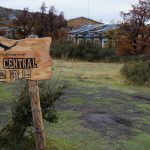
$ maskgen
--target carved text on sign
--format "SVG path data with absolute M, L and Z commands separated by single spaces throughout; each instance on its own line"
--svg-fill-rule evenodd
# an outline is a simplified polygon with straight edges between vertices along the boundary
M 36 59 L 34 58 L 7 58 L 3 59 L 3 61 L 4 69 L 26 69 L 33 68 L 37 68 L 37 66 Z
M 51 38 L 50 37 L 42 38 L 31 38 L 20 40 L 12 40 L 1 37 L 0 38 L 0 81 L 8 82 L 12 82 L 16 79 L 23 79 L 21 78 L 32 80 L 45 80 L 50 78 L 51 76 L 51 70 L 52 62 L 49 54 L 49 50 L 51 42 Z

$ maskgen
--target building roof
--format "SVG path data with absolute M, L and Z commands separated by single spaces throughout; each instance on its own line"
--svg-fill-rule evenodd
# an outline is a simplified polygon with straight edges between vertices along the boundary
M 116 29 L 118 26 L 118 24 L 105 24 L 103 25 L 99 24 L 96 24 L 92 25 L 87 25 L 83 26 L 78 29 L 72 30 L 69 32 L 68 31 L 69 34 L 84 33 L 90 31 L 92 31 L 94 33 L 101 33 L 112 29 Z
M 104 24 L 102 23 L 92 19 L 81 16 L 82 17 L 79 17 L 67 20 L 70 21 L 80 19 L 82 18 L 85 19 L 92 21 L 93 21 L 98 24 Z
M 104 24 L 106 25 L 102 25 L 100 29 L 95 31 L 96 33 L 100 33 L 105 32 L 112 29 L 116 29 L 118 26 L 118 24 Z
M 8 28 L 10 27 L 0 27 L 0 30 L 5 30 L 5 31 L 10 29 Z
M 101 33 L 103 33 L 110 30 L 118 28 L 118 24 L 102 24 L 104 25 L 100 24 L 96 24 L 92 25 L 86 25 L 79 28 L 80 29 L 73 30 L 67 33 L 70 34 L 71 34 L 75 35 L 75 38 L 90 38 L 99 37 L 103 37 L 105 36 Z
M 94 33 L 89 33 L 84 36 L 86 38 L 93 38 L 94 37 Z
M 102 27 L 101 26 L 100 24 L 96 24 L 94 25 L 86 25 L 79 28 L 80 29 L 72 30 L 70 31 L 69 34 L 80 33 L 92 30 L 98 28 Z

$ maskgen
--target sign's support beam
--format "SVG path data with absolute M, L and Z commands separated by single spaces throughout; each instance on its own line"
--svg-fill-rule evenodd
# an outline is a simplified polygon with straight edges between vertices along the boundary
M 39 150 L 45 150 L 45 138 L 44 127 L 43 123 L 42 114 L 40 102 L 39 89 L 37 81 L 32 81 L 30 80 L 28 81 L 29 85 L 29 91 L 31 100 L 32 114 L 33 122 L 36 134 L 36 149 Z

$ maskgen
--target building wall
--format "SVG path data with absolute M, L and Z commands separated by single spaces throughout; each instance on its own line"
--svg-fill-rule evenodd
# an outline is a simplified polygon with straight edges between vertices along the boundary
M 107 44 L 108 39 L 104 38 L 102 38 L 102 42 L 101 45 L 102 43 L 102 48 L 105 48 Z
M 75 19 L 69 20 L 67 26 L 68 24 L 68 27 L 72 29 L 73 28 L 78 28 L 82 26 L 87 25 L 90 23 L 91 24 L 101 24 L 99 22 L 92 20 L 82 17 L 81 18 L 77 18 Z
M 100 38 L 96 37 L 98 38 L 95 37 L 94 39 L 94 43 L 100 45 L 101 45 L 101 41 Z

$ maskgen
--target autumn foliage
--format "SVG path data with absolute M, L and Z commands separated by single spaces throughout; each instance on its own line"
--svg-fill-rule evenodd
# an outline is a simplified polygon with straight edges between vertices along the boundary
M 117 47 L 119 54 L 124 55 L 133 55 L 145 53 L 150 51 L 150 11 L 150 0 L 139 0 L 139 3 L 134 5 L 132 5 L 132 10 L 131 10 L 127 13 L 122 12 L 121 14 L 123 19 L 123 23 L 120 25 L 120 29 L 118 31 L 119 39 L 118 37 Z
M 56 10 L 53 5 L 47 11 L 47 7 L 45 3 L 42 3 L 41 7 L 40 8 L 40 12 L 29 12 L 27 8 L 24 9 L 21 14 L 19 14 L 16 18 L 12 20 L 10 27 L 11 28 L 13 33 L 10 35 L 13 35 L 12 39 L 13 38 L 17 38 L 17 39 L 21 38 L 25 38 L 29 35 L 31 34 L 35 34 L 39 36 L 37 37 L 41 37 L 50 36 L 58 38 L 65 35 L 66 34 L 66 30 L 64 30 L 64 27 L 66 27 L 66 19 L 65 21 L 63 12 L 60 12 L 58 15 Z

